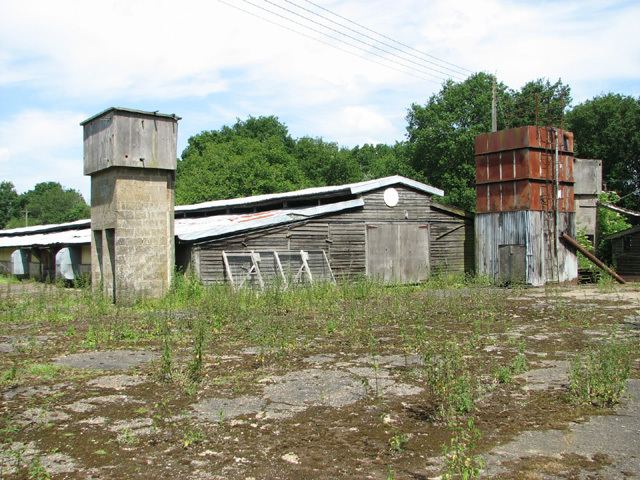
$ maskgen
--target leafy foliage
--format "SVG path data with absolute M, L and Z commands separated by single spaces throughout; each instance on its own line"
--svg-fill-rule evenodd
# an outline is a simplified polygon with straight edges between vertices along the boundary
M 632 226 L 623 215 L 605 208 L 600 207 L 597 209 L 598 231 L 599 244 L 596 249 L 598 256 L 602 259 L 610 262 L 612 254 L 611 249 L 611 242 L 603 239 L 608 236 L 627 229 Z M 599 195 L 599 202 L 616 204 L 621 198 L 614 192 L 606 192 Z
M 473 419 L 468 419 L 466 424 L 453 424 L 454 433 L 448 445 L 444 446 L 443 451 L 445 458 L 445 470 L 442 476 L 443 480 L 451 480 L 455 479 L 468 480 L 479 478 L 485 463 L 482 456 L 471 454 L 481 436 L 480 432 L 474 424 Z
M 431 96 L 425 105 L 412 104 L 407 115 L 408 153 L 412 167 L 434 185 L 444 189 L 446 202 L 468 210 L 475 210 L 475 188 L 474 140 L 477 135 L 490 131 L 493 75 L 478 73 L 459 83 L 451 81 L 444 83 L 440 92 Z M 554 84 L 540 79 L 524 85 L 520 91 L 513 91 L 501 82 L 496 83 L 498 111 L 497 121 L 499 129 L 535 124 L 561 126 L 565 110 L 571 100 L 569 87 L 559 80 Z
M 0 229 L 5 227 L 11 218 L 19 215 L 19 197 L 12 182 L 4 181 L 0 183 Z
M 218 130 L 203 132 L 190 138 L 187 147 L 178 163 L 176 185 L 176 201 L 181 204 L 293 190 L 313 186 L 333 185 L 355 182 L 369 178 L 398 174 L 420 179 L 420 176 L 406 164 L 402 143 L 395 146 L 379 145 L 366 145 L 352 149 L 341 148 L 335 143 L 327 142 L 320 138 L 304 137 L 297 139 L 291 137 L 286 126 L 273 116 L 261 117 L 249 117 L 246 121 L 239 120 L 231 127 L 225 126 Z
M 35 185 L 33 189 L 24 193 L 18 197 L 17 205 L 13 209 L 12 216 L 5 226 L 9 228 L 24 227 L 26 219 L 25 212 L 28 212 L 28 225 L 35 225 L 68 222 L 90 217 L 90 209 L 81 194 L 74 189 L 64 188 L 59 182 L 43 182 Z
M 568 128 L 575 134 L 576 157 L 603 159 L 603 178 L 609 190 L 616 190 L 625 198 L 622 205 L 634 209 L 640 209 L 640 196 L 631 194 L 640 188 L 640 99 L 613 93 L 607 93 L 577 105 L 567 115 Z
M 626 386 L 626 382 L 629 377 L 631 365 L 631 358 L 629 346 L 622 342 L 615 340 L 610 340 L 597 348 L 590 349 L 586 354 L 576 356 L 571 366 L 570 377 L 570 389 L 572 397 L 577 403 L 588 403 L 602 407 L 615 405 L 619 400 Z

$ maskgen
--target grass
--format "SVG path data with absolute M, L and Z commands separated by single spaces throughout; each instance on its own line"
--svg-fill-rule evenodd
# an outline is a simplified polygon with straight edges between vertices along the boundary
M 166 382 L 139 415 L 151 415 L 155 429 L 174 443 L 195 454 L 214 445 L 224 451 L 219 432 L 229 433 L 234 425 L 221 415 L 214 436 L 206 426 L 175 427 L 170 420 L 195 400 L 186 395 L 235 397 L 260 394 L 264 380 L 295 368 L 311 368 L 302 361 L 310 354 L 329 353 L 341 361 L 343 356 L 370 359 L 367 366 L 372 369 L 366 395 L 374 409 L 390 408 L 381 380 L 389 370 L 383 356 L 404 353 L 405 367 L 392 372 L 394 379 L 426 387 L 418 405 L 412 405 L 411 415 L 394 415 L 399 423 L 381 425 L 378 434 L 367 437 L 381 457 L 398 467 L 397 460 L 444 453 L 447 478 L 475 478 L 481 466 L 476 447 L 480 432 L 466 421 L 471 414 L 485 430 L 487 404 L 476 399 L 489 388 L 495 388 L 494 378 L 505 384 L 529 368 L 524 343 L 510 333 L 525 322 L 531 326 L 565 332 L 585 328 L 585 313 L 550 287 L 535 311 L 523 302 L 509 299 L 521 293 L 492 287 L 486 280 L 439 274 L 420 286 L 385 286 L 364 279 L 337 285 L 325 284 L 286 290 L 271 288 L 260 294 L 246 290 L 234 292 L 224 285 L 204 286 L 190 277 L 179 277 L 165 298 L 141 300 L 125 306 L 116 306 L 88 289 L 71 290 L 49 285 L 33 285 L 33 296 L 5 296 L 0 288 L 0 332 L 50 332 L 55 341 L 0 359 L 0 381 L 4 385 L 53 380 L 70 373 L 46 362 L 63 349 L 145 348 L 160 352 L 160 358 L 149 367 L 140 367 L 144 373 L 152 373 Z M 616 370 L 605 368 L 600 380 L 595 380 L 600 357 L 587 351 L 576 360 L 576 393 L 589 384 L 587 399 L 591 403 L 596 385 L 610 384 Z M 147 448 L 148 442 L 125 430 L 118 438 L 119 447 L 135 445 L 138 452 Z M 432 446 L 424 447 L 416 423 L 442 436 L 431 437 Z M 24 438 L 24 432 L 11 433 L 16 424 L 9 419 L 0 425 L 11 438 Z M 582 350 L 583 343 L 552 344 L 558 352 Z M 495 356 L 487 345 L 507 355 L 496 371 Z M 535 351 L 540 341 L 527 337 L 528 348 Z M 250 346 L 261 353 L 254 356 L 239 353 Z M 610 355 L 603 365 L 615 365 L 619 356 Z M 97 444 L 91 448 L 95 455 L 107 455 Z M 441 442 L 447 434 L 449 439 L 442 453 L 438 451 Z M 28 360 L 15 361 L 23 353 L 30 355 Z M 415 366 L 416 355 L 423 361 L 423 366 Z M 60 400 L 52 399 L 50 408 L 55 408 Z M 597 320 L 590 320 L 589 327 L 597 328 Z M 390 465 L 388 473 L 392 478 L 396 475 Z
M 590 404 L 600 407 L 609 407 L 618 403 L 626 387 L 631 367 L 631 354 L 629 344 L 615 339 L 610 339 L 600 346 L 588 349 L 585 353 L 580 354 L 575 357 L 571 365 L 570 376 L 570 391 L 572 399 L 577 403 Z

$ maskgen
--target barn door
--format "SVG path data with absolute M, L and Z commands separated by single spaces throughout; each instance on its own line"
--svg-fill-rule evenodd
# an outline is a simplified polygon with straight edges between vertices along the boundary
M 526 249 L 524 245 L 499 245 L 499 259 L 500 281 L 504 284 L 524 284 L 526 281 Z
M 367 273 L 369 277 L 387 283 L 415 283 L 427 279 L 429 272 L 429 229 L 427 224 L 397 223 L 389 224 L 367 224 Z

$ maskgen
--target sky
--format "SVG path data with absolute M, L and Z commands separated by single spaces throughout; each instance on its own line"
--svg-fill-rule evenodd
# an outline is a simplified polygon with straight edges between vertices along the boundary
M 349 147 L 366 143 L 393 143 L 404 139 L 407 110 L 412 103 L 425 104 L 447 78 L 459 79 L 470 72 L 483 71 L 496 74 L 498 79 L 514 89 L 535 78 L 560 79 L 571 86 L 575 105 L 607 91 L 640 97 L 640 2 L 592 0 L 547 1 L 483 0 L 272 0 L 55 0 L 0 0 L 0 181 L 11 181 L 20 193 L 43 181 L 56 181 L 78 190 L 89 200 L 89 178 L 82 175 L 82 120 L 111 106 L 179 114 L 178 157 L 192 135 L 253 116 L 276 115 L 295 137 L 314 136 Z M 362 32 L 395 47 L 394 39 L 412 48 L 401 59 L 382 50 L 401 55 L 385 45 L 376 49 L 364 44 L 372 41 L 324 20 L 318 13 L 359 31 L 357 26 L 319 7 L 370 28 Z M 303 15 L 355 37 L 356 41 L 303 19 Z M 309 29 L 320 30 L 341 40 L 363 47 L 363 51 Z M 304 26 L 294 24 L 280 16 L 296 20 Z

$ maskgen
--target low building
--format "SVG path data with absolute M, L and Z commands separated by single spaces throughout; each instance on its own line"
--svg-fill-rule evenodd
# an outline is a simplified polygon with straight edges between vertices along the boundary
M 471 272 L 474 264 L 473 216 L 463 211 L 437 203 L 434 197 L 444 194 L 440 189 L 400 176 L 394 176 L 345 185 L 313 188 L 289 192 L 215 201 L 175 207 L 176 266 L 193 273 L 205 283 L 229 282 L 237 287 L 248 284 L 262 286 L 275 282 L 298 282 L 331 281 L 363 276 L 394 283 L 412 283 L 424 280 L 434 271 Z M 0 259 L 19 249 L 26 249 L 38 262 L 38 277 L 51 276 L 57 252 L 63 248 L 80 249 L 80 255 L 65 255 L 83 262 L 78 272 L 90 271 L 90 258 L 87 254 L 91 240 L 91 227 L 89 219 L 65 224 L 0 231 Z
M 614 267 L 618 273 L 626 279 L 629 277 L 636 277 L 640 278 L 640 225 L 628 229 L 606 237 L 605 240 L 610 240 L 612 247 L 612 258 Z

